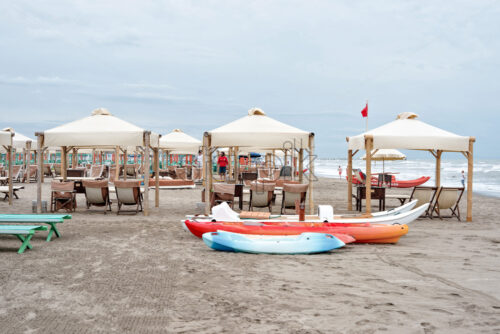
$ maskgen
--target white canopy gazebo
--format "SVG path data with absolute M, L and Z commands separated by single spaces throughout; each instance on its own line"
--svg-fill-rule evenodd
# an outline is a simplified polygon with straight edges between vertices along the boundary
M 309 154 L 309 207 L 311 214 L 314 210 L 313 193 L 313 171 L 314 133 L 305 131 L 281 122 L 269 117 L 260 109 L 253 108 L 248 111 L 248 115 L 213 130 L 205 132 L 203 142 L 204 151 L 204 179 L 208 181 L 207 188 L 212 189 L 212 150 L 222 147 L 228 147 L 234 149 L 235 156 L 242 148 L 249 147 L 257 147 L 269 149 L 287 149 L 298 150 L 299 154 L 299 181 L 303 180 L 303 151 L 307 150 Z M 206 191 L 206 213 L 209 214 L 209 197 L 210 191 Z M 211 168 L 205 168 L 206 164 Z M 238 163 L 236 158 L 235 165 Z
M 155 206 L 159 207 L 159 186 L 158 171 L 159 161 L 158 157 L 159 135 L 143 129 L 112 115 L 108 110 L 100 108 L 93 111 L 91 115 L 85 118 L 68 123 L 42 132 L 36 133 L 38 137 L 38 148 L 41 153 L 43 148 L 56 146 L 61 148 L 61 171 L 63 179 L 66 180 L 67 158 L 67 154 L 69 150 L 73 150 L 73 159 L 76 159 L 76 153 L 79 148 L 114 148 L 118 158 L 120 149 L 126 154 L 128 147 L 144 146 L 145 166 L 145 171 L 144 214 L 149 216 L 149 166 L 150 162 L 149 155 L 149 148 L 153 149 L 155 162 L 154 163 L 154 169 L 156 172 L 156 187 Z M 39 177 L 37 198 L 38 204 L 38 210 L 41 210 L 41 179 Z M 43 171 L 43 154 L 38 154 L 38 158 L 39 169 Z M 116 168 L 116 178 L 118 180 L 119 168 Z
M 13 158 L 13 152 L 12 148 L 13 144 L 13 139 L 14 133 L 10 131 L 2 131 L 4 130 L 0 131 L 0 144 L 5 150 L 8 156 L 9 166 L 8 165 L 9 171 L 8 185 L 9 189 L 9 205 L 12 205 L 13 190 L 12 177 L 12 168 L 14 159 Z
M 472 221 L 472 191 L 473 169 L 473 144 L 476 138 L 470 137 L 460 136 L 425 123 L 417 119 L 419 116 L 413 113 L 406 112 L 398 115 L 396 120 L 379 127 L 356 136 L 347 137 L 348 145 L 348 209 L 352 211 L 352 157 L 360 150 L 364 150 L 367 152 L 375 152 L 380 149 L 399 149 L 422 150 L 429 151 L 436 159 L 436 186 L 440 187 L 441 156 L 443 152 L 461 152 L 468 160 L 467 203 L 467 221 Z M 366 207 L 367 213 L 371 213 L 371 183 L 366 181 Z M 367 154 L 366 161 L 366 174 L 367 180 L 371 180 L 371 160 L 373 154 Z
M 30 156 L 32 151 L 36 145 L 36 140 L 30 138 L 18 132 L 11 128 L 5 128 L 4 131 L 9 131 L 14 133 L 12 144 L 14 150 L 18 150 L 22 150 L 23 156 L 23 162 L 24 170 L 28 172 L 28 167 L 30 163 Z M 30 179 L 29 176 L 26 180 L 27 183 L 30 183 Z
M 202 146 L 202 142 L 199 140 L 185 133 L 179 129 L 174 129 L 173 131 L 167 134 L 162 136 L 160 140 L 160 149 L 164 150 L 165 156 L 168 160 L 168 154 L 187 154 L 196 155 Z

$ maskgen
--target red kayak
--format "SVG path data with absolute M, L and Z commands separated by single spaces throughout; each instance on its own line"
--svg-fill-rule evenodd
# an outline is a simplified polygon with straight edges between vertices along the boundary
M 397 180 L 393 174 L 392 176 L 391 187 L 400 188 L 410 188 L 421 185 L 427 182 L 430 178 L 429 176 L 423 176 L 419 178 L 412 180 Z M 376 176 L 372 176 L 371 181 L 371 185 L 374 186 L 378 186 L 378 177 Z M 361 184 L 357 177 L 353 177 L 352 182 L 354 184 Z
M 204 233 L 220 230 L 244 234 L 269 235 L 298 235 L 305 232 L 312 232 L 332 234 L 346 243 L 344 235 L 354 238 L 356 243 L 397 243 L 400 237 L 404 235 L 408 232 L 408 225 L 391 225 L 360 223 L 322 223 L 300 222 L 265 222 L 261 223 L 239 222 L 202 222 L 186 220 L 184 223 L 187 229 L 196 236 L 201 238 Z

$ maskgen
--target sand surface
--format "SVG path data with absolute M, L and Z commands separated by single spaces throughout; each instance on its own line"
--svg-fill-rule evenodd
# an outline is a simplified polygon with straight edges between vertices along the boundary
M 499 199 L 474 196 L 474 223 L 459 222 L 455 219 L 418 220 L 410 225 L 410 232 L 396 245 L 352 245 L 326 254 L 290 256 L 238 254 L 212 251 L 200 240 L 182 229 L 180 222 L 184 215 L 196 213 L 196 204 L 200 199 L 200 188 L 192 190 L 162 190 L 160 208 L 152 210 L 151 216 L 120 216 L 85 210 L 84 195 L 78 195 L 79 207 L 69 222 L 59 225 L 62 236 L 47 244 L 44 231 L 32 240 L 33 248 L 20 255 L 16 251 L 21 244 L 11 236 L 0 235 L 0 333 L 11 333 L 331 333 L 500 333 L 500 230 L 498 220 Z M 316 204 L 333 204 L 337 213 L 346 211 L 346 182 L 322 178 L 315 186 Z M 12 207 L 0 201 L 1 213 L 31 213 L 31 199 L 36 199 L 36 185 L 26 186 Z M 48 179 L 44 187 L 44 199 L 50 199 Z M 465 195 L 461 211 L 465 218 Z M 396 207 L 396 201 L 386 203 Z

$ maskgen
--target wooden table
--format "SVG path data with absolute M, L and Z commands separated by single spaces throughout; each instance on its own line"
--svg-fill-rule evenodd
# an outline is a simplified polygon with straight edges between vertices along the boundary
M 381 211 L 385 210 L 385 187 L 376 187 L 372 186 L 371 189 L 371 199 L 378 199 L 379 201 L 379 211 Z M 367 198 L 366 197 L 366 187 L 364 186 L 357 186 L 356 195 L 352 195 L 356 200 L 356 210 L 361 211 L 362 211 L 362 200 Z

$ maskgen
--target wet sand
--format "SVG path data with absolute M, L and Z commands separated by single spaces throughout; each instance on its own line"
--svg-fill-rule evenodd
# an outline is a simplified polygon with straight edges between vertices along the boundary
M 92 212 L 86 211 L 84 195 L 78 195 L 78 208 L 71 221 L 59 225 L 62 236 L 45 243 L 46 232 L 39 233 L 32 241 L 33 248 L 20 255 L 16 252 L 20 244 L 13 236 L 0 235 L 0 333 L 236 333 L 446 333 L 500 333 L 500 233 L 497 210 L 500 199 L 474 196 L 474 223 L 454 220 L 419 220 L 410 224 L 410 232 L 395 245 L 352 245 L 326 254 L 285 256 L 240 254 L 217 252 L 206 247 L 202 241 L 182 229 L 180 221 L 185 214 L 196 213 L 196 204 L 200 199 L 200 187 L 189 190 L 161 190 L 160 209 L 152 208 L 151 217 L 116 215 L 116 203 L 113 213 L 104 215 L 96 209 Z M 338 214 L 346 210 L 346 181 L 321 178 L 315 185 L 316 204 L 332 204 Z M 27 185 L 11 208 L 6 202 L 0 202 L 1 213 L 31 213 L 31 199 L 36 199 L 36 185 Z M 48 178 L 44 187 L 44 199 L 50 199 Z M 461 208 L 465 219 L 465 194 Z M 388 206 L 396 206 L 397 202 L 388 201 Z

